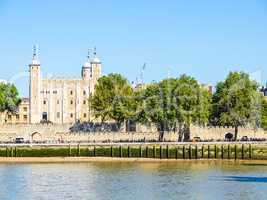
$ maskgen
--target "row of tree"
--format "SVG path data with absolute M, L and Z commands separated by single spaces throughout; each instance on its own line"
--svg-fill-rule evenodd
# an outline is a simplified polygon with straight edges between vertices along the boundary
M 163 139 L 164 131 L 178 131 L 179 135 L 179 141 L 188 141 L 190 138 L 190 127 L 192 124 L 205 125 L 226 125 L 235 127 L 235 139 L 237 139 L 238 132 L 238 128 L 249 125 L 256 128 L 260 127 L 267 128 L 267 103 L 258 89 L 259 85 L 254 81 L 250 79 L 248 74 L 241 72 L 231 72 L 224 81 L 220 82 L 216 85 L 216 90 L 213 94 L 205 88 L 200 85 L 196 79 L 190 76 L 183 75 L 178 78 L 171 78 L 165 79 L 159 82 L 146 85 L 140 85 L 140 87 L 133 88 L 126 79 L 119 74 L 110 74 L 99 79 L 94 93 L 90 98 L 90 108 L 95 118 L 100 119 L 102 123 L 111 120 L 115 120 L 120 127 L 125 121 L 130 120 L 144 124 L 151 123 L 155 124 L 159 131 L 159 140 Z

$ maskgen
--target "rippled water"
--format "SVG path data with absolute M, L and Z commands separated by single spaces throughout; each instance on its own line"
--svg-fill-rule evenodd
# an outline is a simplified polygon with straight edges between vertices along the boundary
M 11 199 L 24 200 L 41 200 L 45 199 L 50 200 L 107 200 L 109 199 L 120 200 L 132 199 L 137 200 L 155 200 L 162 199 L 166 200 L 170 199 L 181 200 L 185 199 L 189 200 L 240 199 L 244 200 L 249 199 L 267 199 L 267 165 L 261 164 L 236 164 L 232 162 L 182 161 L 181 162 L 165 163 L 131 163 L 119 162 L 101 163 L 43 164 L 0 164 L 0 200 L 7 200 Z

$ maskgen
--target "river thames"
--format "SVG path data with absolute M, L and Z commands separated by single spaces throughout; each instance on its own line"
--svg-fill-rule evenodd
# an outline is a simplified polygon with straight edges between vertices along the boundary
M 123 200 L 127 199 L 140 200 L 163 200 L 176 199 L 198 200 L 240 199 L 244 200 L 249 199 L 267 199 L 267 164 L 259 162 L 236 163 L 232 161 L 179 161 L 175 162 L 100 162 L 78 163 L 40 163 L 0 164 L 0 200 L 56 200 Z

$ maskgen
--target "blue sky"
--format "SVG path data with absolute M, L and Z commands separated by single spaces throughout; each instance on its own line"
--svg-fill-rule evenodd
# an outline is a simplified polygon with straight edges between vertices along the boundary
M 267 0 L 225 0 L 221 1 L 203 0 L 144 1 L 140 0 L 131 1 L 115 0 L 106 1 L 96 0 L 78 0 L 74 1 L 48 0 L 43 1 L 31 0 L 0 0 L 0 79 L 10 80 L 13 76 L 22 96 L 27 96 L 28 91 L 27 74 L 28 67 L 32 54 L 32 46 L 37 43 L 40 48 L 40 56 L 43 74 L 54 74 L 60 76 L 79 76 L 82 65 L 86 58 L 88 48 L 97 47 L 97 52 L 103 64 L 103 73 L 119 72 L 132 81 L 139 76 L 143 63 L 148 63 L 143 76 L 146 81 L 159 80 L 168 76 L 168 71 L 171 76 L 178 76 L 185 73 L 196 77 L 200 82 L 213 84 L 225 78 L 229 71 L 240 70 L 255 74 L 262 83 L 267 82 Z

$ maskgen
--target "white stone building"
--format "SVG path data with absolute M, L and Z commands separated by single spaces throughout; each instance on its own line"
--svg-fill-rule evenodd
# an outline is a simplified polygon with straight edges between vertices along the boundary
M 94 50 L 94 54 L 92 58 L 89 57 L 89 53 L 86 61 L 82 67 L 81 73 L 81 77 L 76 79 L 60 78 L 43 78 L 41 75 L 41 65 L 36 52 L 36 48 L 34 49 L 32 61 L 29 65 L 30 80 L 29 91 L 29 123 L 34 124 L 39 123 L 42 121 L 50 121 L 56 124 L 73 123 L 77 121 L 90 121 L 90 112 L 88 102 L 89 95 L 94 92 L 94 88 L 98 79 L 101 75 L 101 63 L 96 54 L 96 50 Z

